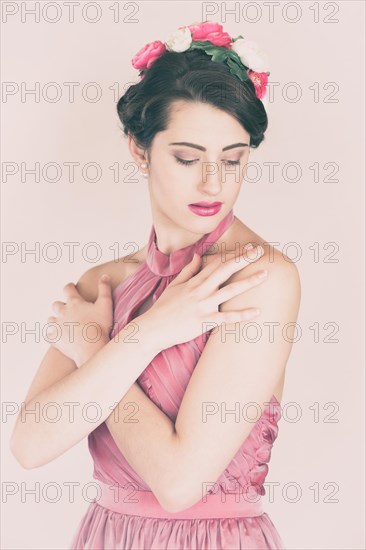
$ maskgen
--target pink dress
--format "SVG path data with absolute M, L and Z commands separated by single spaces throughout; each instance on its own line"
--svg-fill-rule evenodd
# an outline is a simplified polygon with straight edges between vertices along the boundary
M 94 462 L 93 476 L 101 490 L 100 495 L 91 502 L 74 535 L 70 549 L 117 550 L 194 550 L 285 549 L 280 536 L 270 518 L 263 510 L 261 496 L 265 494 L 263 483 L 267 475 L 272 446 L 278 434 L 278 422 L 281 417 L 281 407 L 274 395 L 235 456 L 219 478 L 211 486 L 206 496 L 193 506 L 180 512 L 170 513 L 162 508 L 147 484 L 140 478 L 118 448 L 105 423 L 100 424 L 88 437 L 88 447 Z M 235 219 L 232 209 L 221 221 L 212 232 L 205 235 L 195 243 L 166 255 L 157 248 L 154 226 L 151 227 L 146 260 L 135 273 L 123 280 L 114 290 L 114 327 L 111 333 L 112 338 L 134 317 L 137 310 L 153 291 L 153 303 L 170 282 L 192 258 L 195 251 L 202 256 L 228 228 Z M 211 331 L 207 332 L 190 341 L 170 347 L 157 355 L 137 379 L 139 385 L 149 397 L 171 420 L 175 421 L 186 387 Z

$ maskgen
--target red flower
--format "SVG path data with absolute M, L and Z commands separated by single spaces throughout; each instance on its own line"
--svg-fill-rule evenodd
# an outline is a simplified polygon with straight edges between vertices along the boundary
M 193 24 L 188 26 L 192 34 L 192 41 L 209 41 L 213 44 L 217 46 L 229 47 L 232 40 L 229 34 L 223 31 L 223 27 L 219 23 L 213 22 L 202 22 L 204 23 Z
M 256 95 L 259 99 L 261 99 L 265 96 L 267 84 L 268 84 L 268 76 L 266 72 L 262 72 L 260 73 L 247 69 L 247 72 L 255 87 Z
M 147 44 L 141 49 L 138 52 L 133 58 L 131 62 L 134 68 L 142 70 L 149 68 L 156 59 L 162 55 L 166 51 L 166 47 L 161 41 L 157 40 Z

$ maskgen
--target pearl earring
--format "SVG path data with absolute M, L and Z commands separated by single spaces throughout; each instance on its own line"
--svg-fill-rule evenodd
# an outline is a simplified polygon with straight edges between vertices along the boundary
M 140 168 L 147 168 L 147 164 L 146 163 L 142 163 L 140 166 Z M 148 177 L 148 174 L 143 172 L 142 173 L 143 177 L 146 178 Z

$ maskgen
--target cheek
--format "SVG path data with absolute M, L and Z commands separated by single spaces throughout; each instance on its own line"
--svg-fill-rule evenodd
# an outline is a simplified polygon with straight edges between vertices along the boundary
M 239 194 L 243 183 L 241 173 L 235 177 L 228 179 L 226 184 L 223 184 L 223 190 L 225 194 L 229 199 L 230 196 L 230 200 L 235 200 Z
M 151 189 L 158 201 L 162 203 L 165 202 L 181 202 L 182 198 L 189 192 L 189 185 L 187 179 L 185 179 L 180 175 L 171 170 L 159 170 L 159 172 L 154 174 L 154 177 L 151 181 Z
M 197 183 L 197 179 L 200 175 L 197 168 L 182 166 L 177 163 L 174 159 L 172 160 L 168 159 L 160 164 L 157 170 L 154 170 L 154 187 L 159 196 L 165 195 L 174 198 L 175 195 L 181 197 L 191 195 L 192 189 L 196 187 Z

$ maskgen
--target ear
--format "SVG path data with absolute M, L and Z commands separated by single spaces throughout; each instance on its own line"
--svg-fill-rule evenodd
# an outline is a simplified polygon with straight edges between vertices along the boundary
M 147 163 L 148 159 L 147 158 L 146 151 L 137 145 L 133 137 L 129 132 L 127 138 L 128 142 L 128 146 L 131 154 L 138 166 L 140 166 L 143 162 Z

